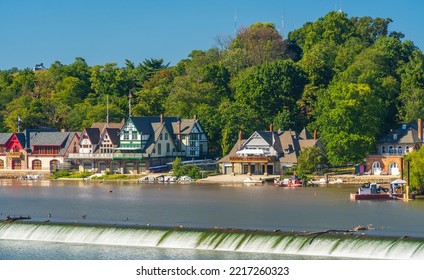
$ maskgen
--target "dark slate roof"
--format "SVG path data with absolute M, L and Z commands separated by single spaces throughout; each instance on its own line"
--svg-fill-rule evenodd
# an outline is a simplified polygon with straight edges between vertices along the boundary
M 420 139 L 418 136 L 418 127 L 417 122 L 413 122 L 405 124 L 401 124 L 399 128 L 391 131 L 379 139 L 378 142 L 381 144 L 385 143 L 396 144 L 409 144 L 422 143 L 424 139 Z
M 3 145 L 12 137 L 13 133 L 0 133 L 0 144 L 4 144 Z
M 45 132 L 39 133 L 35 132 L 30 134 L 31 144 L 31 146 L 36 146 L 55 145 L 59 146 L 63 145 L 69 136 L 70 132 Z
M 119 145 L 120 139 L 119 135 L 120 129 L 121 128 L 109 128 L 109 127 L 105 129 L 105 133 L 107 133 L 109 137 L 109 138 L 113 145 Z
M 182 119 L 178 117 L 163 117 L 163 121 L 171 135 L 180 134 L 189 134 L 193 127 L 198 121 L 197 119 Z M 153 135 L 154 133 L 152 126 L 153 123 L 161 123 L 161 118 L 153 116 L 154 117 L 132 117 L 130 118 L 133 123 L 137 129 L 139 131 L 145 134 Z M 181 121 L 181 131 L 178 131 L 178 122 Z
M 98 145 L 100 141 L 100 129 L 98 128 L 87 128 L 86 127 L 85 132 L 90 140 L 90 141 L 92 144 L 93 145 Z
M 27 142 L 25 136 L 25 134 L 23 133 L 16 133 L 17 138 L 21 144 L 21 145 L 24 149 L 26 146 L 25 146 Z
M 55 128 L 43 128 L 39 129 L 27 129 L 23 132 L 25 136 L 24 136 L 26 140 L 26 146 L 24 146 L 28 149 L 30 148 L 32 144 L 31 141 L 31 135 L 32 135 L 43 132 L 57 132 L 57 129 Z

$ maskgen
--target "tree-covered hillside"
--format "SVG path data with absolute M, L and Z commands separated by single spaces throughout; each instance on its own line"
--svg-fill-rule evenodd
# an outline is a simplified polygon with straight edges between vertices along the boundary
M 90 66 L 81 58 L 76 58 L 72 64 L 64 65 L 55 61 L 48 70 L 34 71 L 30 69 L 0 71 L 0 129 L 4 131 L 16 131 L 18 115 L 22 120 L 21 128 L 53 127 L 79 131 L 95 122 L 106 121 L 106 104 L 108 99 L 110 120 L 118 122 L 128 116 L 128 96 L 131 91 L 132 116 L 145 116 L 162 114 L 190 118 L 197 114 L 209 137 L 211 153 L 219 156 L 227 153 L 234 144 L 241 129 L 246 137 L 256 130 L 266 130 L 272 122 L 276 129 L 300 131 L 304 126 L 317 131 L 326 148 L 329 161 L 333 164 L 356 163 L 361 161 L 366 154 L 373 151 L 376 139 L 399 121 L 412 121 L 424 116 L 424 55 L 411 41 L 404 41 L 402 32 L 388 32 L 391 19 L 364 17 L 349 17 L 345 13 L 331 12 L 314 22 L 306 23 L 283 39 L 272 23 L 257 23 L 249 27 L 241 28 L 235 38 L 218 38 L 219 47 L 206 50 L 194 50 L 183 60 L 171 68 L 161 59 L 146 60 L 137 65 L 127 60 L 123 68 L 114 63 Z

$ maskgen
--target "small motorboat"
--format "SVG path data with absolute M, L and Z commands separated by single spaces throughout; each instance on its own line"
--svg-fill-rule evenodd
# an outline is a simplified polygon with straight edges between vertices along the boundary
M 281 180 L 277 179 L 274 180 L 274 185 L 280 187 L 299 187 L 303 186 L 302 181 L 296 176 L 295 176 L 291 178 L 285 178 Z
M 355 193 L 351 193 L 350 196 L 351 200 L 386 200 L 399 199 L 403 197 L 403 193 L 394 193 L 390 192 L 388 188 L 385 188 L 376 183 L 367 183 L 359 187 L 357 192 Z

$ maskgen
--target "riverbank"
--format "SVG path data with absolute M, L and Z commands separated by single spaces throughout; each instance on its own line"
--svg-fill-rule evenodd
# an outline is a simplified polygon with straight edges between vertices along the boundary
M 330 184 L 334 183 L 341 184 L 361 184 L 369 182 L 376 182 L 380 184 L 389 184 L 390 182 L 399 178 L 399 176 L 383 175 L 349 175 L 335 175 L 319 176 L 315 176 L 313 180 L 318 181 L 321 179 L 326 180 Z M 220 175 L 210 176 L 206 178 L 197 180 L 197 182 L 206 183 L 242 183 L 247 178 L 256 179 L 271 182 L 276 178 L 280 177 L 277 175 L 270 175 L 266 176 L 262 175 L 251 175 L 243 174 L 237 175 L 226 174 Z
M 375 182 L 381 184 L 389 184 L 390 182 L 399 178 L 399 176 L 383 175 L 358 175 L 346 174 L 344 175 L 336 175 L 316 176 L 312 177 L 314 181 L 325 181 L 330 184 L 334 183 L 341 184 L 361 184 L 369 182 Z M 236 175 L 226 174 L 216 175 L 201 179 L 199 179 L 195 182 L 202 183 L 243 183 L 245 179 L 250 178 L 257 180 L 261 180 L 265 182 L 272 182 L 281 176 L 277 175 L 270 175 L 266 176 L 262 175 L 254 175 L 240 174 Z M 50 179 L 48 175 L 43 173 L 42 180 L 64 180 L 87 181 L 107 181 L 134 182 L 146 175 L 140 175 L 136 178 L 132 174 L 132 178 L 112 179 L 103 179 L 94 177 L 90 179 L 84 178 L 66 178 Z M 19 177 L 17 172 L 12 176 L 1 177 L 0 179 L 16 179 Z M 155 173 L 155 176 L 166 175 L 171 175 L 167 173 Z

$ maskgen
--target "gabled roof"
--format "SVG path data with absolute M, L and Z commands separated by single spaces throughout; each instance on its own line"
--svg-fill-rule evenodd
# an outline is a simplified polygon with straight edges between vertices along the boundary
M 102 134 L 104 133 L 105 129 L 109 128 L 122 129 L 122 128 L 125 124 L 125 119 L 124 119 L 119 123 L 107 123 L 97 122 L 92 124 L 91 128 L 98 128 Z
M 238 140 L 236 144 L 233 147 L 229 154 L 220 159 L 219 162 L 229 162 L 229 156 L 236 155 L 236 152 L 244 146 L 253 136 L 253 135 L 258 134 L 268 145 L 273 147 L 279 154 L 279 160 L 283 165 L 284 163 L 291 164 L 296 164 L 298 157 L 302 148 L 320 146 L 319 140 L 314 140 L 312 136 L 304 129 L 299 135 L 294 131 L 289 130 L 280 132 L 258 131 L 254 132 L 246 141 L 246 139 Z
M 120 140 L 119 136 L 120 128 L 109 128 L 109 127 L 105 129 L 105 133 L 107 133 L 109 137 L 109 138 L 113 145 L 119 145 Z
M 3 145 L 12 137 L 13 133 L 0 133 L 0 145 Z
M 246 139 L 239 140 L 239 138 L 236 143 L 227 155 L 226 155 L 217 162 L 223 163 L 221 162 L 229 162 L 229 157 L 235 155 L 236 155 L 236 153 L 243 145 L 246 141 Z
M 48 145 L 51 146 L 55 145 L 59 146 L 63 145 L 69 136 L 70 132 L 41 132 L 43 133 L 38 133 L 30 134 L 31 144 L 31 146 L 44 146 Z
M 86 128 L 83 133 L 83 136 L 85 133 L 88 137 L 92 145 L 98 145 L 100 141 L 100 129 L 98 128 Z
M 27 129 L 22 133 L 24 133 L 24 137 L 26 140 L 26 145 L 25 147 L 29 150 L 32 144 L 31 142 L 32 140 L 32 136 L 33 136 L 39 133 L 50 132 L 57 132 L 57 129 L 55 128 L 40 128 L 38 129 Z
M 175 134 L 188 135 L 192 130 L 194 126 L 198 123 L 198 119 L 182 119 L 178 117 L 162 117 L 163 122 L 166 126 L 170 134 Z M 157 117 L 153 116 L 154 117 L 132 117 L 130 118 L 137 130 L 142 133 L 152 135 L 154 132 L 152 125 L 154 123 L 161 123 L 161 117 Z M 181 120 L 181 132 L 179 129 L 179 123 Z
M 23 133 L 17 133 L 13 134 L 15 135 L 20 144 L 23 149 L 25 149 L 25 145 L 27 141 L 25 137 L 25 134 Z M 12 137 L 11 140 L 13 137 L 12 135 Z
M 152 153 L 160 134 L 165 126 L 164 124 L 158 123 L 152 123 L 152 125 L 151 125 L 154 132 L 154 134 L 150 136 L 145 146 L 144 150 L 147 154 L 151 154 Z
M 30 133 L 31 145 L 31 149 L 35 146 L 57 146 L 61 147 L 59 154 L 64 154 L 69 143 L 72 139 L 71 135 L 76 135 L 74 134 L 78 132 L 33 132 L 35 133 Z
M 313 136 L 305 129 L 307 128 L 303 128 L 303 129 L 299 134 L 299 138 L 305 140 L 309 139 L 313 139 Z

